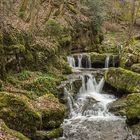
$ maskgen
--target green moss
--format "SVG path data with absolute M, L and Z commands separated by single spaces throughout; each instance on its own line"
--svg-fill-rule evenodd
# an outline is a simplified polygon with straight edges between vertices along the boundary
M 122 91 L 133 93 L 139 93 L 140 91 L 140 74 L 138 74 L 134 72 L 127 70 L 126 70 L 122 68 L 109 68 L 107 72 L 106 70 L 105 77 L 105 79 L 108 84 L 109 82 L 109 84 L 117 89 L 124 90 Z
M 48 132 L 47 136 L 49 139 L 56 138 L 62 136 L 63 132 L 63 129 L 61 128 L 56 128 L 58 129 L 54 129 Z
M 136 93 L 128 95 L 127 100 L 127 110 L 126 115 L 128 120 L 130 120 L 139 119 L 140 121 L 140 94 L 137 94 Z
M 49 131 L 37 131 L 36 138 L 36 140 L 49 140 L 55 138 L 61 137 L 63 132 L 63 129 L 61 128 L 56 128 L 58 129 L 54 129 Z
M 41 75 L 39 76 L 34 80 L 28 83 L 25 83 L 23 86 L 23 88 L 29 91 L 30 91 L 34 92 L 37 96 L 41 96 L 50 92 L 56 95 L 57 94 L 57 90 L 56 89 L 57 85 L 59 82 L 59 80 L 54 78 L 55 77 L 53 77 L 49 75 Z
M 51 94 L 46 94 L 48 95 L 45 95 L 41 97 L 39 97 L 35 105 L 38 110 L 42 116 L 43 128 L 46 129 L 56 128 L 60 126 L 64 119 L 65 109 L 64 105 L 59 102 L 57 98 L 53 97 L 55 96 Z
M 16 77 L 12 76 L 8 76 L 6 80 L 8 83 L 12 84 L 12 85 L 17 87 L 19 82 L 19 81 Z
M 1 120 L 0 121 L 0 133 L 2 134 L 0 138 L 3 139 L 9 139 L 22 140 L 30 140 L 22 134 L 18 132 L 7 127 L 5 123 Z
M 140 63 L 140 58 L 139 60 L 140 56 L 140 43 L 135 41 L 134 42 L 129 44 L 128 46 L 123 48 L 121 58 L 121 67 L 128 68 L 130 68 L 133 64 Z
M 131 66 L 131 70 L 135 72 L 140 73 L 140 63 L 136 64 L 134 64 Z
M 13 129 L 18 131 L 29 137 L 33 137 L 38 127 L 39 128 L 41 125 L 41 118 L 39 113 L 37 113 L 30 102 L 30 101 L 27 97 L 19 95 L 15 95 L 11 93 L 6 93 L 2 92 L 1 94 L 0 92 L 0 118 L 4 120 L 7 125 L 8 126 Z

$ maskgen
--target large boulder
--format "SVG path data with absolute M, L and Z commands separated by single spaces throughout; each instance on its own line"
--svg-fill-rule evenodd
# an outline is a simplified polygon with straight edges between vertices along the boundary
M 135 124 L 140 123 L 140 94 L 138 93 L 139 94 L 134 93 L 127 96 L 127 103 L 126 101 L 127 105 L 127 109 L 126 113 L 127 121 L 129 124 Z
M 41 115 L 42 117 L 42 128 L 47 130 L 49 129 L 56 128 L 60 127 L 60 126 L 64 119 L 65 109 L 64 105 L 60 103 L 58 99 L 54 97 L 55 96 L 51 94 L 47 94 L 38 98 L 34 105 L 37 109 Z
M 0 92 L 0 118 L 3 119 L 7 126 L 10 128 L 18 131 L 29 137 L 34 137 L 34 136 L 38 127 L 39 129 L 41 125 L 41 118 L 40 114 L 36 111 L 30 102 L 27 97 L 23 96 L 17 94 L 17 95 L 10 93 L 6 93 L 2 92 L 1 94 Z
M 106 71 L 105 76 L 105 81 L 112 86 L 117 89 L 119 89 L 125 92 L 134 93 L 140 93 L 140 74 L 138 74 L 134 72 L 127 70 L 126 70 L 122 68 L 110 68 Z
M 3 120 L 0 119 L 0 139 L 3 140 L 30 140 L 22 134 L 18 132 L 7 127 Z
M 121 66 L 122 67 L 130 68 L 133 64 L 140 63 L 140 43 L 137 41 L 138 42 L 134 41 L 135 42 L 131 44 L 124 48 L 123 47 L 121 58 L 121 64 L 120 62 Z

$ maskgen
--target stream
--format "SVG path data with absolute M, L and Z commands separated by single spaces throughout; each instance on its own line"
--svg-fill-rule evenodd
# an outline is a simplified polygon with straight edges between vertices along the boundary
M 92 68 L 90 56 L 87 55 L 85 64 L 83 67 L 82 61 L 83 57 L 82 53 L 77 56 L 77 61 L 73 55 L 67 57 L 69 65 L 71 66 L 73 70 L 73 74 L 69 75 L 68 77 L 68 81 L 66 82 L 69 82 L 70 86 L 66 86 L 66 84 L 63 84 L 64 88 L 64 95 L 67 102 L 68 112 L 69 112 L 67 116 L 62 125 L 62 127 L 64 131 L 63 137 L 54 140 L 136 140 L 138 139 L 134 136 L 133 136 L 131 131 L 127 126 L 125 117 L 120 117 L 116 116 L 108 111 L 108 106 L 109 104 L 117 99 L 114 95 L 106 93 L 103 89 L 105 83 L 103 73 L 99 76 L 97 76 L 97 74 L 100 70 L 102 73 L 109 67 L 109 56 L 106 57 L 104 68 L 102 69 L 94 69 Z M 76 80 L 81 80 L 81 86 L 77 93 L 75 94 L 72 93 L 73 89 L 72 83 Z

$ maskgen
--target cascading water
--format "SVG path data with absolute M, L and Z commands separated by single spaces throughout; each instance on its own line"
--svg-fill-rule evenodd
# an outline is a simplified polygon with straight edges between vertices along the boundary
M 91 68 L 91 57 L 88 55 L 78 54 L 74 56 L 69 56 L 68 55 L 67 60 L 69 64 L 72 68 Z M 85 63 L 83 66 L 82 62 L 84 58 Z M 77 65 L 76 63 L 77 60 Z
M 84 72 L 78 73 L 82 84 L 80 89 L 76 97 L 73 97 L 69 90 L 65 87 L 65 95 L 67 100 L 69 111 L 69 117 L 63 122 L 62 127 L 64 130 L 64 136 L 56 140 L 137 140 L 137 138 L 133 136 L 130 130 L 127 126 L 124 118 L 119 117 L 112 114 L 108 111 L 108 105 L 112 102 L 116 100 L 116 98 L 112 95 L 106 94 L 102 92 L 102 91 L 104 84 L 104 78 L 101 78 L 97 80 L 92 72 L 86 70 L 86 72 Z M 106 62 L 106 67 L 110 66 L 109 65 L 109 57 L 107 57 Z
M 75 60 L 73 56 L 68 56 L 67 59 L 68 62 L 71 67 L 76 67 Z
M 105 68 L 108 68 L 109 66 L 110 56 L 107 56 L 105 60 Z
M 115 66 L 115 56 L 113 54 L 112 59 L 112 64 L 114 68 Z
M 86 55 L 87 59 L 86 64 L 86 68 L 91 68 L 91 57 L 88 55 Z
M 82 68 L 82 58 L 83 56 L 82 55 L 78 55 L 78 68 Z

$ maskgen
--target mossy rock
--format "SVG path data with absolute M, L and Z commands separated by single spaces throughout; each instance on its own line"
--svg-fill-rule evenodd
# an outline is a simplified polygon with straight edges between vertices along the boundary
M 45 94 L 50 92 L 54 94 L 55 95 L 57 95 L 57 90 L 56 88 L 59 83 L 59 79 L 57 79 L 51 76 L 52 75 L 47 75 L 43 74 L 37 77 L 37 78 L 32 81 L 28 83 L 25 83 L 23 86 L 24 89 L 30 91 L 34 92 L 37 96 L 40 96 L 45 95 Z
M 118 116 L 125 116 L 126 114 L 126 107 L 127 109 L 126 99 L 127 98 L 123 97 L 119 99 L 118 99 L 110 104 L 109 103 L 108 109 L 109 107 L 109 111 Z
M 55 138 L 61 137 L 63 133 L 63 129 L 61 128 L 55 128 L 57 129 L 53 129 L 49 131 L 37 131 L 36 138 L 36 140 L 49 140 Z
M 59 127 L 63 121 L 64 120 L 65 108 L 63 104 L 61 104 L 57 98 L 55 98 L 53 94 L 47 94 L 43 96 L 38 98 L 38 99 L 35 103 L 35 107 L 37 108 L 40 113 L 42 117 L 42 124 L 43 129 L 47 129 L 46 130 Z
M 127 100 L 127 109 L 126 113 L 127 121 L 129 124 L 136 124 L 140 122 L 140 95 L 138 92 L 137 94 L 135 93 L 128 95 Z
M 120 62 L 121 66 L 121 67 L 130 68 L 133 64 L 140 63 L 140 43 L 139 42 L 135 42 L 134 40 L 134 42 L 130 44 L 126 47 L 123 48 L 121 58 L 121 64 Z
M 134 64 L 131 66 L 131 70 L 135 72 L 140 73 L 140 63 L 136 64 Z
M 22 134 L 18 132 L 7 127 L 3 120 L 0 119 L 0 139 L 3 140 L 30 140 Z
M 42 122 L 41 121 L 41 117 L 39 113 L 35 110 L 30 102 L 30 101 L 27 97 L 19 95 L 15 95 L 11 93 L 0 92 L 0 118 L 4 120 L 7 126 L 10 128 L 18 131 L 29 137 L 33 137 L 38 127 L 39 129 L 40 127 Z
M 105 76 L 105 81 L 112 86 L 117 89 L 121 90 L 125 92 L 132 93 L 140 93 L 140 74 L 138 74 L 134 72 L 127 70 L 126 70 L 122 68 L 110 68 L 106 71 Z

